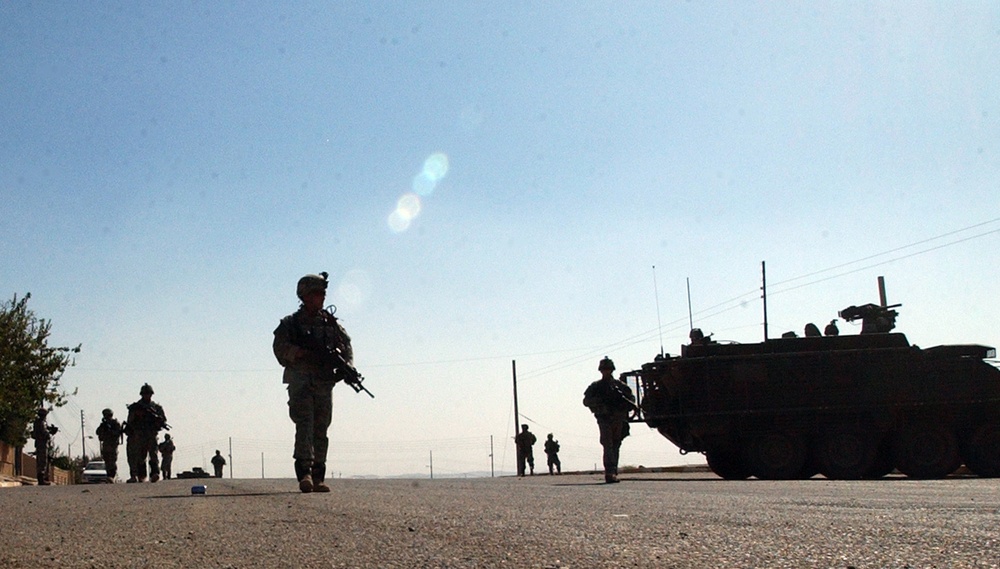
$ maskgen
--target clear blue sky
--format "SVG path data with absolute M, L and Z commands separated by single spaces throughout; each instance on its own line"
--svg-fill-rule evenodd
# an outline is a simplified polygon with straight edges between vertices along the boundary
M 491 435 L 497 471 L 514 468 L 511 360 L 517 360 L 521 410 L 537 434 L 556 433 L 567 469 L 590 468 L 601 461 L 595 423 L 580 401 L 602 355 L 612 356 L 621 371 L 637 368 L 663 348 L 676 354 L 688 331 L 686 279 L 690 279 L 695 325 L 723 340 L 761 340 L 760 262 L 767 261 L 771 334 L 829 320 L 847 305 L 878 301 L 876 276 L 885 275 L 890 302 L 903 302 L 898 328 L 919 345 L 967 342 L 1000 344 L 996 249 L 1000 239 L 1000 7 L 994 2 L 772 3 L 675 2 L 479 3 L 470 2 L 146 3 L 7 2 L 0 4 L 0 294 L 33 294 L 29 307 L 53 322 L 54 342 L 84 348 L 62 383 L 79 394 L 53 416 L 63 429 L 56 443 L 79 453 L 81 409 L 91 436 L 105 406 L 121 417 L 147 381 L 166 410 L 178 445 L 175 471 L 203 464 L 233 437 L 235 476 L 260 476 L 262 459 L 267 476 L 291 476 L 292 425 L 270 340 L 278 319 L 296 309 L 295 282 L 303 273 L 330 271 L 334 301 L 375 400 L 336 388 L 331 471 L 348 475 L 428 474 L 432 453 L 435 475 L 488 470 Z M 691 463 L 661 436 L 640 426 L 623 446 L 623 464 Z

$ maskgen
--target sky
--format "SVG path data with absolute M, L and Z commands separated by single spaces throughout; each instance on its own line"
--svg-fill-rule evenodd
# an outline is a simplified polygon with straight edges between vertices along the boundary
M 763 338 L 762 280 L 766 271 L 769 336 L 827 322 L 846 306 L 878 301 L 877 277 L 884 275 L 889 303 L 902 303 L 896 328 L 920 347 L 952 343 L 1000 344 L 996 251 L 1000 240 L 1000 6 L 993 2 L 473 2 L 0 2 L 0 293 L 8 300 L 31 292 L 30 309 L 52 323 L 52 344 L 83 347 L 60 384 L 75 395 L 49 417 L 62 429 L 54 442 L 75 455 L 98 448 L 94 431 L 106 406 L 121 419 L 147 381 L 167 414 L 176 447 L 174 472 L 202 465 L 220 448 L 237 477 L 292 477 L 293 426 L 271 343 L 278 319 L 296 310 L 295 283 L 304 273 L 330 272 L 329 300 L 353 340 L 356 364 L 376 399 L 337 386 L 328 469 L 333 476 L 466 476 L 515 471 L 514 373 L 521 419 L 540 439 L 553 432 L 566 470 L 593 469 L 602 461 L 596 423 L 580 402 L 602 356 L 611 356 L 620 372 L 638 368 L 662 350 L 678 355 L 692 323 L 721 341 L 758 342 Z M 684 455 L 655 431 L 636 424 L 622 448 L 622 465 L 662 466 L 704 462 L 702 455 Z M 860 327 L 840 322 L 843 335 Z

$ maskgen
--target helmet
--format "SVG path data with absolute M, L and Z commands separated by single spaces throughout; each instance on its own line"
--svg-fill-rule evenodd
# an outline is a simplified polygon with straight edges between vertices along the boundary
M 165 440 L 169 440 L 171 439 L 171 435 L 169 434 L 165 434 Z
M 45 416 L 48 414 L 48 410 L 46 408 L 42 407 L 38 409 L 38 415 L 41 416 Z
M 306 294 L 318 290 L 326 291 L 328 284 L 328 273 L 322 272 L 318 274 L 308 274 L 300 278 L 297 284 L 296 293 L 299 299 L 303 299 Z
M 598 368 L 599 371 L 602 371 L 606 369 L 614 371 L 616 369 L 613 361 L 606 356 L 600 362 Z
M 113 412 L 111 408 L 106 408 L 102 411 L 102 415 L 105 417 L 109 417 L 113 416 Z
M 147 383 L 141 387 L 140 391 L 140 395 L 143 395 L 147 393 L 151 395 L 154 394 L 153 388 Z

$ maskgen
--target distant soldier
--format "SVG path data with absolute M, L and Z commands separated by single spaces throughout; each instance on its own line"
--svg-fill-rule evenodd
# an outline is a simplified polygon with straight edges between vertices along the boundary
M 123 428 L 119 421 L 113 417 L 113 411 L 109 408 L 105 408 L 102 413 L 103 417 L 101 422 L 96 431 L 100 443 L 101 455 L 105 463 L 107 475 L 107 482 L 112 483 L 116 480 L 117 470 L 118 448 L 122 441 L 123 435 Z
M 216 478 L 221 478 L 223 474 L 223 468 L 226 464 L 226 460 L 221 454 L 221 450 L 216 450 L 211 462 L 214 468 Z
M 301 304 L 296 312 L 283 318 L 274 332 L 273 352 L 279 364 L 283 366 L 283 383 L 287 385 L 289 416 L 295 425 L 294 468 L 301 492 L 331 492 L 330 487 L 325 482 L 326 464 L 329 442 L 327 432 L 332 420 L 332 389 L 343 376 L 345 367 L 354 365 L 351 339 L 332 313 L 324 309 L 325 298 L 328 282 L 326 273 L 304 275 L 297 283 L 296 292 Z
M 530 468 L 530 474 L 534 475 L 533 446 L 537 440 L 534 434 L 529 431 L 527 424 L 523 424 L 521 432 L 516 435 L 514 439 L 517 453 L 517 466 L 518 476 L 524 477 L 525 473 L 525 462 Z
M 629 415 L 635 406 L 635 398 L 630 388 L 624 383 L 614 378 L 612 371 L 616 370 L 613 361 L 606 357 L 600 361 L 598 369 L 602 373 L 602 378 L 592 383 L 585 391 L 583 404 L 593 412 L 598 423 L 600 434 L 600 441 L 604 449 L 603 456 L 606 483 L 617 483 L 619 452 L 623 439 L 629 435 Z
M 149 471 L 149 481 L 155 483 L 160 479 L 160 474 L 157 449 L 157 434 L 161 429 L 168 428 L 165 415 L 162 407 L 150 399 L 155 392 L 149 384 L 144 384 L 140 390 L 141 400 L 128 405 L 128 415 L 124 429 L 127 439 L 126 448 L 130 471 L 130 477 L 126 482 L 131 483 L 142 482 L 146 480 L 147 471 L 146 464 L 148 457 Z
M 172 477 L 172 456 L 176 448 L 170 434 L 165 434 L 164 441 L 158 445 L 158 449 L 161 455 L 161 472 L 163 476 L 163 479 L 167 480 Z
M 49 450 L 51 437 L 58 432 L 58 428 L 52 425 L 46 425 L 46 418 L 49 410 L 41 408 L 37 411 L 37 416 L 33 424 L 32 437 L 35 442 L 36 474 L 38 485 L 50 485 L 49 476 Z
M 554 474 L 553 469 L 559 474 L 561 474 L 561 463 L 558 454 L 560 447 L 559 442 L 553 439 L 553 434 L 547 434 L 547 439 L 544 444 L 544 450 L 547 456 L 547 463 L 550 475 Z

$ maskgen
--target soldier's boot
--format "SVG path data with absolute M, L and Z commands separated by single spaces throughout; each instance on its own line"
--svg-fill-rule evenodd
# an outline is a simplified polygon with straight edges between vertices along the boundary
M 610 484 L 613 483 L 619 483 L 619 480 L 616 474 L 606 474 L 605 477 L 605 482 Z
M 325 470 L 326 472 L 325 464 L 319 463 L 321 464 L 313 464 L 311 471 L 311 477 L 313 481 L 313 491 L 323 493 L 327 493 L 331 491 L 331 488 L 324 482 L 325 478 Z
M 296 476 L 299 483 L 299 488 L 302 493 L 309 493 L 313 491 L 313 481 L 311 477 L 311 465 L 304 461 L 295 461 L 295 468 Z
M 155 473 L 150 476 L 150 481 L 151 483 L 155 483 L 159 481 L 161 479 L 160 478 L 159 474 L 155 474 Z

